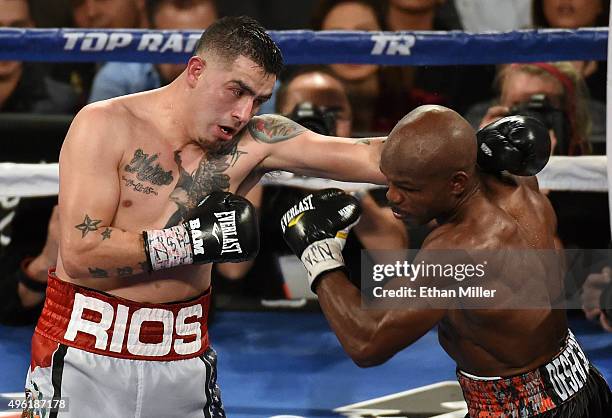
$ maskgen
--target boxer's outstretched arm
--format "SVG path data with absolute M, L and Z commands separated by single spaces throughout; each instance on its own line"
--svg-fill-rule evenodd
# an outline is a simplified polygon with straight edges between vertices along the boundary
M 319 281 L 316 290 L 321 308 L 329 323 L 344 349 L 359 367 L 369 367 L 381 364 L 428 332 L 438 322 L 444 317 L 446 311 L 442 309 L 435 309 L 423 306 L 413 308 L 408 306 L 394 309 L 362 309 L 360 291 L 350 282 L 343 271 L 336 270 L 324 274 Z
M 263 115 L 254 117 L 248 124 L 248 134 L 258 142 L 268 146 L 267 155 L 259 166 L 266 170 L 283 170 L 293 172 L 297 174 L 334 179 L 344 181 L 386 184 L 386 180 L 379 169 L 379 165 L 382 146 L 385 138 L 370 138 L 358 139 L 323 136 L 313 132 L 285 117 L 277 115 Z
M 108 108 L 98 105 L 90 105 L 85 108 L 75 117 L 62 147 L 60 155 L 60 190 L 59 195 L 60 227 L 60 251 L 62 265 L 67 274 L 73 278 L 100 277 L 120 277 L 140 273 L 147 266 L 141 232 L 129 232 L 111 226 L 120 199 L 120 185 L 117 173 L 117 168 L 123 154 L 124 144 L 119 133 L 121 124 Z

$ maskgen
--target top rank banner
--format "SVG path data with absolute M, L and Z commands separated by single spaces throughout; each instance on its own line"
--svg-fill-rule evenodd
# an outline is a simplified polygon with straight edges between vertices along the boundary
M 492 64 L 516 62 L 581 60 L 607 60 L 608 27 L 572 30 L 526 30 L 507 32 L 468 33 L 459 31 L 443 32 L 369 32 L 309 31 L 301 30 L 268 32 L 281 48 L 286 64 L 300 64 L 363 63 L 387 65 L 447 65 Z M 0 32 L 0 60 L 60 62 L 105 62 L 109 61 L 132 62 L 172 63 L 185 63 L 193 51 L 201 34 L 197 31 L 112 30 L 54 29 L 25 29 L 3 28 Z

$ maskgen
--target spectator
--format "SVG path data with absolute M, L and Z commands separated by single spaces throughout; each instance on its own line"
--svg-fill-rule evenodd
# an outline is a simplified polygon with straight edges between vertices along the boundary
M 425 103 L 441 103 L 440 98 L 421 89 L 414 89 L 411 80 L 412 74 L 399 67 L 391 67 L 361 64 L 340 64 L 330 64 L 330 70 L 344 83 L 353 111 L 353 125 L 356 135 L 387 134 L 400 118 L 418 105 Z M 378 2 L 371 0 L 320 0 L 315 7 L 311 25 L 314 30 L 351 30 L 374 31 L 387 30 L 383 18 L 383 10 Z
M 583 27 L 608 27 L 610 0 L 533 0 L 532 7 L 532 17 L 535 28 L 552 28 L 575 29 Z M 607 65 L 605 61 L 600 62 L 592 61 L 575 61 L 573 63 L 585 79 L 591 95 L 595 99 L 602 102 L 606 101 L 606 89 Z
M 160 64 L 146 63 L 132 63 L 110 62 L 102 67 L 95 76 L 89 102 L 93 102 L 119 96 L 152 89 L 165 85 L 175 79 L 184 69 L 187 64 L 178 64 L 164 63 Z M 150 28 L 162 30 L 183 29 L 205 29 L 218 18 L 214 0 L 146 0 L 145 9 Z
M 265 221 L 260 224 L 262 240 L 259 253 L 254 263 L 220 264 L 216 266 L 215 286 L 217 290 L 222 290 L 257 296 L 266 299 L 281 299 L 294 296 L 288 293 L 281 266 L 291 265 L 289 258 L 300 264 L 283 241 L 278 222 L 269 222 L 270 219 L 280 219 L 284 213 L 283 209 L 307 195 L 310 191 L 294 187 L 276 186 L 255 187 L 260 190 L 259 195 L 254 198 L 247 196 L 259 210 L 260 218 Z M 317 130 L 324 125 L 327 133 L 351 137 L 351 126 L 352 110 L 345 90 L 341 82 L 324 69 L 306 69 L 293 75 L 282 84 L 277 93 L 276 112 Z M 370 193 L 358 193 L 361 198 L 364 211 L 360 222 L 354 229 L 347 242 L 346 252 L 353 253 L 353 262 L 347 267 L 355 279 L 359 277 L 360 263 L 359 251 L 364 248 L 373 249 L 403 249 L 407 247 L 407 235 L 403 224 L 393 217 L 392 212 L 387 208 L 380 207 Z M 244 279 L 230 284 L 227 279 Z M 386 202 L 383 192 L 381 200 Z
M 96 28 L 105 29 L 138 28 L 144 27 L 146 20 L 143 9 L 143 0 L 71 0 L 71 8 L 72 26 L 85 29 Z M 99 63 L 85 62 L 74 63 L 66 62 L 53 65 L 52 70 L 52 75 L 54 79 L 70 84 L 77 99 L 76 111 L 86 104 L 89 97 L 94 77 L 99 67 Z
M 551 111 L 557 110 L 563 114 L 563 129 L 551 130 L 551 138 L 553 145 L 553 153 L 563 155 L 582 155 L 591 153 L 591 142 L 593 127 L 592 120 L 596 121 L 594 129 L 597 142 L 605 141 L 605 107 L 600 103 L 589 101 L 587 88 L 581 75 L 570 63 L 553 63 L 512 64 L 501 67 L 496 80 L 496 84 L 499 94 L 497 105 L 481 104 L 471 110 L 468 115 L 468 119 L 475 126 L 483 126 L 510 113 L 513 107 L 527 105 L 534 95 L 543 95 L 552 106 Z M 483 109 L 488 107 L 486 114 L 481 118 Z
M 23 198 L 1 196 L 0 201 L 0 294 L 3 298 L 0 302 L 0 323 L 22 323 L 35 321 L 40 310 L 46 282 L 47 258 L 53 256 L 53 247 L 51 243 L 41 254 L 51 210 L 57 198 Z M 12 61 L 0 61 L 0 113 L 7 117 L 13 113 L 35 113 L 39 114 L 68 113 L 73 107 L 69 96 L 70 87 L 49 79 L 41 64 Z M 34 27 L 33 21 L 30 15 L 28 0 L 0 0 L 0 27 Z M 39 254 L 32 258 L 25 258 Z
M 145 26 L 145 18 L 142 5 L 142 0 L 72 0 L 72 13 L 75 26 L 81 28 L 104 28 L 108 29 L 119 28 L 139 28 Z
M 389 29 L 394 31 L 405 30 L 434 30 L 433 28 L 451 28 L 447 26 L 447 22 L 441 20 L 438 10 L 446 0 L 387 0 L 385 15 L 386 22 Z M 458 26 L 451 29 L 459 29 Z
M 0 112 L 63 113 L 72 109 L 71 98 L 65 94 L 70 91 L 68 86 L 51 80 L 44 71 L 42 65 L 33 63 L 23 63 L 19 61 L 0 61 Z M 0 27 L 34 27 L 31 17 L 27 0 L 0 0 Z
M 454 65 L 452 66 L 425 66 L 415 67 L 407 66 L 401 67 L 402 79 L 405 89 L 411 90 L 417 105 L 426 104 L 440 104 L 450 107 L 461 113 L 465 112 L 471 105 L 491 97 L 493 93 L 490 88 L 495 72 L 494 66 Z M 444 0 L 386 0 L 384 13 L 387 29 L 395 31 L 421 31 L 425 30 L 445 31 L 461 29 L 459 21 L 444 20 L 441 15 Z

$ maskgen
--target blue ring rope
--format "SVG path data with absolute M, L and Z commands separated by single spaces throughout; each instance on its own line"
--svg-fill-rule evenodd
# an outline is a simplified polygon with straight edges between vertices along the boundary
M 608 27 L 572 30 L 525 30 L 505 32 L 470 33 L 460 31 L 436 32 L 352 32 L 293 30 L 289 31 L 269 31 L 270 35 L 280 46 L 287 64 L 365 63 L 387 65 L 450 65 L 491 64 L 515 62 L 582 60 L 607 60 Z M 40 61 L 47 62 L 104 62 L 109 61 L 132 62 L 185 62 L 191 53 L 201 32 L 193 31 L 120 30 L 44 29 L 25 29 L 1 28 L 0 33 L 0 60 Z

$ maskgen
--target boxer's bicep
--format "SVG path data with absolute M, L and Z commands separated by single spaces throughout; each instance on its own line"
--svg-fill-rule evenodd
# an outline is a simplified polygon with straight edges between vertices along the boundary
M 111 237 L 115 238 L 112 245 L 116 245 L 117 235 L 125 231 L 114 231 L 110 226 L 115 215 L 119 200 L 120 192 L 117 169 L 122 154 L 120 150 L 109 136 L 108 121 L 98 115 L 87 114 L 78 116 L 73 123 L 64 142 L 60 156 L 60 184 L 59 203 L 61 231 L 60 238 L 60 249 L 64 266 L 69 275 L 79 277 L 90 276 L 90 268 L 97 272 L 113 260 L 112 253 L 108 248 Z

